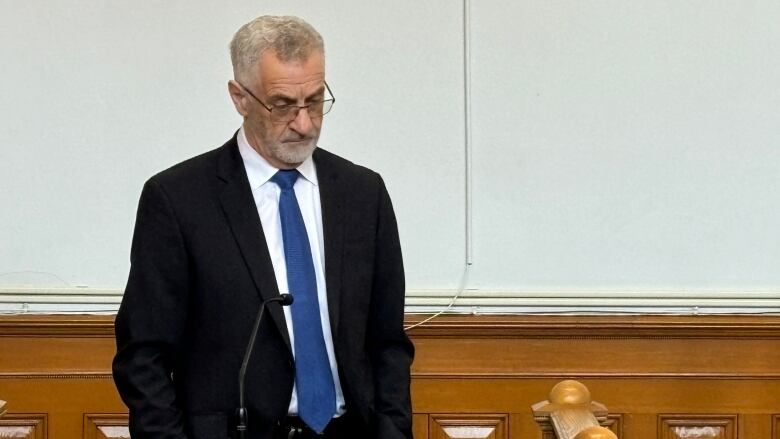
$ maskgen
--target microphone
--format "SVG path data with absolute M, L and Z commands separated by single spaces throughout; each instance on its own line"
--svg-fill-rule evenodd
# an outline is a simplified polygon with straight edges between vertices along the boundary
M 267 304 L 274 302 L 278 302 L 282 306 L 288 306 L 292 304 L 294 297 L 290 294 L 280 294 L 279 296 L 273 297 L 263 301 L 260 306 L 243 359 L 239 374 L 239 382 L 240 404 L 238 411 L 238 418 L 237 429 L 240 439 L 244 439 L 247 426 L 247 412 L 245 404 L 245 390 L 244 386 L 246 371 L 248 364 L 265 310 Z

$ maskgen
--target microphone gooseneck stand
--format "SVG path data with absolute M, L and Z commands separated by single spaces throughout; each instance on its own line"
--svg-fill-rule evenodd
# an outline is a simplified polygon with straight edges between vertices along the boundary
M 253 329 L 245 352 L 239 374 L 239 383 L 240 405 L 237 411 L 238 419 L 236 430 L 237 429 L 239 439 L 245 439 L 245 434 L 247 426 L 247 412 L 245 402 L 245 390 L 244 386 L 246 371 L 264 313 L 267 304 L 274 302 L 279 302 L 281 306 L 290 306 L 293 302 L 293 296 L 289 294 L 283 294 L 269 299 L 262 302 L 255 320 Z

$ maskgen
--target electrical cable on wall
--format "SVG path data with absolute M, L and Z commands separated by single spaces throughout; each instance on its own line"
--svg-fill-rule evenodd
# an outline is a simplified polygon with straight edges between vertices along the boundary
M 465 263 L 460 284 L 450 302 L 446 307 L 420 322 L 405 327 L 406 331 L 422 325 L 450 310 L 468 285 L 468 279 L 473 262 L 472 199 L 472 165 L 471 148 L 472 142 L 471 133 L 471 113 L 470 40 L 470 0 L 463 0 L 463 46 L 464 86 L 464 154 L 465 168 L 464 191 L 465 204 L 464 208 L 465 232 Z

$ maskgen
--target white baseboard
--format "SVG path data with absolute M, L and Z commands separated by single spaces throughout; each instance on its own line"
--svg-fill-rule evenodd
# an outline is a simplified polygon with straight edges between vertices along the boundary
M 457 290 L 408 290 L 406 300 L 406 313 L 433 313 L 445 310 L 449 313 L 470 314 L 684 314 L 719 314 L 723 313 L 766 314 L 780 314 L 780 291 L 687 291 L 683 290 L 667 291 L 590 291 L 578 290 L 556 291 L 524 291 L 466 290 L 452 302 Z M 42 313 L 66 313 L 111 314 L 116 312 L 121 301 L 123 291 L 118 289 L 74 288 L 21 288 L 0 288 L 0 313 L 7 314 Z

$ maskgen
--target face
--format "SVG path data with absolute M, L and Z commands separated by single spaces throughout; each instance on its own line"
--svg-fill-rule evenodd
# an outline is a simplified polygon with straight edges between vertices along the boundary
M 322 118 L 311 119 L 305 109 L 298 112 L 295 118 L 288 123 L 271 122 L 270 112 L 234 81 L 229 81 L 229 90 L 237 111 L 244 116 L 244 130 L 248 141 L 253 148 L 272 165 L 280 169 L 291 169 L 297 167 L 313 153 L 320 133 Z M 281 62 L 273 51 L 266 51 L 261 57 L 255 78 L 249 83 L 242 84 L 267 106 L 296 105 L 301 106 L 324 99 L 324 60 L 321 54 L 314 52 L 304 61 Z

